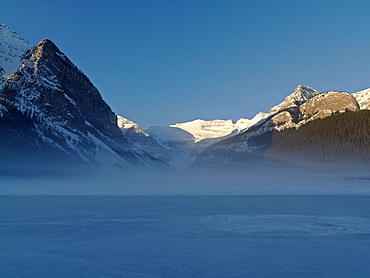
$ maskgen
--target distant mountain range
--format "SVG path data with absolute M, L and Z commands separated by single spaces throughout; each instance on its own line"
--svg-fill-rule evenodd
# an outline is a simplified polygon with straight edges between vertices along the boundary
M 353 162 L 364 163 L 370 163 L 369 135 L 370 125 L 370 116 L 369 111 L 361 110 L 362 107 L 367 107 L 370 101 L 367 90 L 354 94 L 332 91 L 320 93 L 306 86 L 298 86 L 294 91 L 285 101 L 271 109 L 268 117 L 240 134 L 212 145 L 199 155 L 193 165 L 195 167 L 223 166 L 270 160 L 287 161 L 298 163 L 316 163 L 320 162 L 343 163 Z
M 363 163 L 369 163 L 370 152 L 369 148 L 370 112 L 370 89 L 353 94 L 333 91 L 320 93 L 312 88 L 300 85 L 281 103 L 271 108 L 268 113 L 259 113 L 251 120 L 242 118 L 235 122 L 231 120 L 215 120 L 211 121 L 197 120 L 165 126 L 154 126 L 144 131 L 135 123 L 121 116 L 116 116 L 86 75 L 73 64 L 63 52 L 50 40 L 42 40 L 36 47 L 0 22 L 0 123 L 1 155 L 0 166 L 11 163 L 19 165 L 32 162 L 43 163 L 72 163 L 91 165 L 99 167 L 130 169 L 185 169 L 189 167 L 220 167 L 260 161 L 305 161 L 310 163 L 352 161 Z

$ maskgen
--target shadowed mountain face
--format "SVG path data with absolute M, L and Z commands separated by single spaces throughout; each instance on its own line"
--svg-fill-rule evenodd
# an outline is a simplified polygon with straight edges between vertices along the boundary
M 69 160 L 98 165 L 105 165 L 109 167 L 140 168 L 163 167 L 164 163 L 131 145 L 123 135 L 117 125 L 116 116 L 102 98 L 99 92 L 85 75 L 49 40 L 42 40 L 32 54 L 27 57 L 17 72 L 6 78 L 1 92 L 0 103 L 0 122 L 2 140 L 8 144 L 1 144 L 1 151 L 5 153 L 18 146 L 24 151 L 18 154 L 20 158 L 26 153 L 33 154 L 35 159 L 46 157 L 62 157 Z M 15 155 L 8 154 L 13 158 L 17 159 Z M 50 159 L 56 161 L 60 159 Z

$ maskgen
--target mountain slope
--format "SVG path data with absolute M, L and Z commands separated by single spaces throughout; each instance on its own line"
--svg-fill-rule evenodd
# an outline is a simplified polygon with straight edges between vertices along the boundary
M 8 76 L 16 71 L 21 65 L 23 60 L 28 53 L 35 47 L 33 44 L 21 37 L 16 33 L 0 22 L 0 76 L 4 76 L 4 77 Z
M 359 92 L 353 94 L 353 95 L 359 104 L 362 111 L 363 110 L 370 110 L 370 89 L 366 89 Z
M 192 134 L 188 133 L 188 132 L 176 127 L 154 126 L 145 130 L 145 133 L 150 134 L 149 138 L 153 139 L 166 149 L 155 148 L 156 154 L 160 153 L 161 157 L 165 157 L 165 161 L 169 163 L 173 167 L 177 169 L 185 169 L 192 164 L 199 153 L 195 139 Z
M 150 135 L 145 132 L 141 129 L 139 125 L 121 116 L 117 116 L 117 123 L 121 131 L 131 144 L 142 150 L 146 152 L 152 156 L 168 163 L 170 163 L 172 158 L 172 153 L 171 149 L 161 144 Z
M 345 162 L 366 163 L 370 163 L 370 111 L 358 111 L 356 112 L 349 112 L 337 114 L 322 119 L 318 119 L 308 123 L 297 130 L 291 130 L 274 133 L 271 140 L 271 144 L 267 151 L 267 156 L 273 158 L 282 158 L 294 161 L 323 162 L 330 162 L 334 163 Z

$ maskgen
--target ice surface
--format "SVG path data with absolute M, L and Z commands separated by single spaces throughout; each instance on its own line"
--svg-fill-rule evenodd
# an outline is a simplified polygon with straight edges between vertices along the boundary
M 69 277 L 248 277 L 370 277 L 369 250 L 368 245 L 370 238 L 370 177 L 368 172 L 311 172 L 307 168 L 255 166 L 239 169 L 227 169 L 215 171 L 155 172 L 91 172 L 77 168 L 19 167 L 0 168 L 0 277 Z
M 0 198 L 0 277 L 6 278 L 11 277 L 148 277 L 370 277 L 369 225 L 370 196 L 271 196 L 188 197 L 182 196 L 115 197 L 9 196 Z

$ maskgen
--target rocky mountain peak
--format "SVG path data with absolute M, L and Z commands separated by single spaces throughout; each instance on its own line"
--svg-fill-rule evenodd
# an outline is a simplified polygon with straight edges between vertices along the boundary
M 269 113 L 275 113 L 284 109 L 291 107 L 296 107 L 303 104 L 304 103 L 311 98 L 321 93 L 307 86 L 299 85 L 294 90 L 292 94 L 285 98 L 283 102 L 278 105 L 271 108 Z
M 118 128 L 116 116 L 86 75 L 75 66 L 58 48 L 51 40 L 46 39 L 41 41 L 23 61 L 22 65 L 17 71 L 6 78 L 1 92 L 0 105 L 0 129 L 3 139 L 12 142 L 18 142 L 17 148 L 22 143 L 19 138 L 28 138 L 27 149 L 35 153 L 48 149 L 48 155 L 63 154 L 94 165 L 101 165 L 127 168 L 134 167 L 167 167 L 162 161 L 149 155 L 131 144 Z M 20 121 L 28 124 L 20 125 Z
M 150 135 L 146 133 L 145 133 L 138 124 L 135 123 L 121 116 L 117 116 L 117 124 L 123 133 L 123 134 L 130 133 L 140 133 L 147 137 Z
M 33 53 L 33 56 L 37 62 L 42 56 L 45 59 L 51 59 L 55 58 L 55 54 L 56 55 L 60 56 L 61 55 L 65 56 L 59 49 L 51 40 L 47 39 L 44 39 L 40 41 L 35 50 Z

